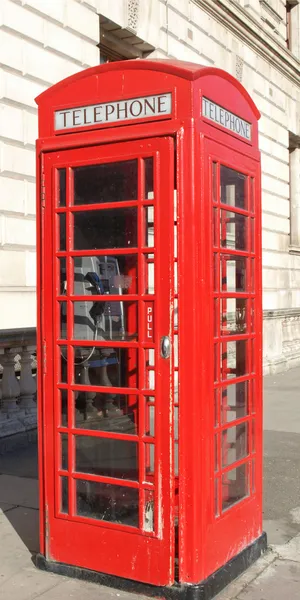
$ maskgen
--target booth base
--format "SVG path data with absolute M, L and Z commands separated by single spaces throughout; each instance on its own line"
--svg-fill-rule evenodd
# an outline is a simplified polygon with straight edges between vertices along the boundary
M 37 554 L 35 563 L 37 568 L 46 571 L 99 584 L 108 587 L 113 588 L 154 598 L 160 598 L 170 600 L 211 600 L 231 582 L 240 575 L 266 551 L 267 547 L 267 538 L 264 532 L 258 539 L 235 557 L 201 583 L 192 585 L 186 584 L 176 584 L 167 587 L 159 586 L 154 586 L 119 577 L 93 571 L 74 566 L 47 560 L 43 555 Z

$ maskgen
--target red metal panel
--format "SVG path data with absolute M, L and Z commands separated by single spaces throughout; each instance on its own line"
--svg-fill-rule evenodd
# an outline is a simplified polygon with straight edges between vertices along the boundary
M 136 142 L 86 150 L 83 157 L 80 150 L 62 152 L 45 156 L 46 196 L 44 243 L 42 257 L 43 272 L 41 290 L 41 304 L 43 308 L 48 363 L 45 381 L 40 387 L 43 397 L 43 417 L 39 428 L 44 431 L 47 451 L 44 457 L 45 499 L 47 514 L 48 541 L 45 551 L 47 557 L 59 561 L 159 585 L 166 585 L 174 582 L 174 486 L 172 453 L 173 449 L 172 375 L 171 360 L 164 360 L 160 354 L 160 340 L 163 335 L 172 335 L 173 280 L 173 229 L 172 225 L 173 207 L 173 140 L 169 138 L 148 140 L 146 144 Z M 72 251 L 73 216 L 79 207 L 67 208 L 73 196 L 73 183 L 72 168 L 81 165 L 106 163 L 113 160 L 119 161 L 138 157 L 140 165 L 143 157 L 153 157 L 155 166 L 154 199 L 142 201 L 141 183 L 136 204 L 141 213 L 151 203 L 155 208 L 155 247 L 145 247 L 141 235 L 143 221 L 141 217 L 137 250 L 141 266 L 143 256 L 149 253 L 155 257 L 155 295 L 144 294 L 142 281 L 143 267 L 139 271 L 139 293 L 123 297 L 125 301 L 137 300 L 142 308 L 139 341 L 93 341 L 93 347 L 134 348 L 138 349 L 140 362 L 145 360 L 144 355 L 149 347 L 155 352 L 155 390 L 147 389 L 142 366 L 139 367 L 140 376 L 135 389 L 110 386 L 111 393 L 125 393 L 139 396 L 139 432 L 137 437 L 131 435 L 76 429 L 74 419 L 73 392 L 81 388 L 73 383 L 73 348 L 91 346 L 90 341 L 73 339 L 73 299 L 84 301 L 88 296 L 73 296 L 73 256 L 87 256 L 87 251 Z M 150 450 L 150 443 L 155 445 L 155 474 L 145 480 L 141 472 L 139 482 L 75 472 L 75 437 L 88 436 L 90 440 L 138 441 L 140 447 L 139 460 L 140 472 L 148 467 L 143 445 Z M 139 528 L 83 517 L 76 514 L 75 483 L 81 480 L 106 484 L 111 483 L 140 491 L 140 511 Z M 67 381 L 58 384 L 59 389 L 68 393 L 69 416 L 67 424 L 60 426 L 60 410 L 56 388 L 58 369 L 56 346 L 68 348 Z M 58 284 L 54 278 L 56 257 L 66 257 L 68 287 L 65 296 L 58 295 Z M 144 404 L 149 394 L 155 396 L 155 437 L 146 436 L 144 425 L 146 421 Z M 56 176 L 54 171 L 59 168 L 67 168 L 66 207 L 57 208 Z M 67 339 L 60 339 L 59 312 L 53 310 L 58 298 L 68 304 Z M 66 250 L 57 250 L 58 237 L 55 228 L 56 215 L 66 214 Z M 140 514 L 151 499 L 155 498 L 154 532 L 141 529 L 145 518 Z M 58 495 L 62 488 L 60 476 L 69 480 L 69 515 L 61 511 Z M 68 468 L 59 463 L 63 448 L 60 436 L 68 436 Z M 155 327 L 149 338 L 149 328 L 145 320 L 150 308 L 155 312 Z M 86 393 L 107 391 L 107 387 L 84 385 Z M 120 203 L 105 204 L 105 208 L 120 208 Z M 121 254 L 131 256 L 132 249 L 123 248 Z M 92 301 L 107 300 L 107 296 L 94 296 Z M 92 205 L 92 209 L 103 210 L 103 205 Z M 109 300 L 118 300 L 120 296 L 112 295 Z M 136 322 L 131 319 L 129 326 L 135 328 Z M 105 250 L 94 252 L 102 257 Z M 128 206 L 128 202 L 122 202 L 122 207 Z

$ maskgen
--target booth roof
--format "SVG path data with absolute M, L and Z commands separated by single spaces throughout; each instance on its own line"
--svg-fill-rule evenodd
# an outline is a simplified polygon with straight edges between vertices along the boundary
M 131 70 L 147 70 L 168 73 L 177 77 L 193 81 L 207 75 L 217 76 L 227 80 L 245 97 L 257 119 L 260 119 L 260 114 L 256 106 L 251 97 L 238 80 L 224 70 L 214 67 L 203 66 L 196 63 L 182 61 L 174 59 L 157 59 L 147 60 L 134 59 L 107 63 L 86 69 L 75 74 L 55 84 L 39 95 L 35 100 L 38 105 L 47 100 L 61 88 L 69 85 L 76 81 L 90 77 L 94 75 L 100 75 L 107 72 Z

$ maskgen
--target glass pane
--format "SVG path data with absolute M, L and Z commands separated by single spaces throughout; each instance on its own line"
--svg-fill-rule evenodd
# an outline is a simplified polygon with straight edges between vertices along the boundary
M 152 206 L 148 206 L 144 208 L 144 225 L 145 229 L 144 234 L 144 245 L 147 247 L 153 247 L 154 245 L 154 207 Z
M 74 213 L 74 250 L 86 250 L 112 248 L 128 248 L 137 246 L 137 208 L 124 208 L 126 209 L 94 210 Z
M 247 300 L 240 298 L 225 298 L 227 299 L 222 299 L 221 304 L 222 308 L 221 313 L 221 335 L 231 335 L 242 334 L 246 333 L 247 329 Z
M 220 169 L 221 202 L 242 209 L 247 209 L 247 185 L 246 187 L 247 178 L 246 176 L 221 164 Z
M 223 247 L 239 250 L 247 250 L 248 245 L 247 242 L 247 232 L 248 218 L 242 215 L 232 212 L 221 210 L 221 235 L 220 240 L 222 248 Z
M 238 461 L 248 455 L 249 451 L 248 427 L 248 423 L 243 423 L 229 428 L 222 432 L 222 466 L 224 467 L 228 466 L 233 463 Z
M 59 239 L 59 248 L 57 248 L 61 251 L 65 251 L 66 249 L 66 213 L 62 213 L 58 214 L 58 219 Z
M 74 365 L 75 377 L 75 383 L 81 385 L 87 385 L 111 387 L 123 387 L 138 388 L 138 357 L 137 350 L 129 348 L 122 349 L 85 347 L 74 347 L 75 359 Z
M 220 238 L 218 224 L 218 217 L 219 209 L 217 208 L 213 208 L 213 245 L 217 247 L 219 246 L 219 240 Z
M 213 279 L 214 291 L 219 291 L 219 286 L 220 284 L 218 276 L 219 268 L 219 255 L 216 253 L 214 253 L 213 258 Z M 221 279 L 222 277 L 222 271 L 221 273 Z
M 59 278 L 58 288 L 57 293 L 60 295 L 66 295 L 67 291 L 67 284 L 66 263 L 66 259 L 64 258 L 59 258 L 61 259 L 56 259 L 58 260 Z
M 125 434 L 136 435 L 138 432 L 138 397 L 131 395 L 97 393 L 92 396 L 87 392 L 82 391 L 74 394 L 74 417 L 75 427 L 82 429 L 104 431 Z M 91 410 L 91 406 L 96 410 Z
M 154 256 L 153 254 L 144 256 L 145 264 L 145 293 L 148 294 L 154 294 L 155 292 L 155 275 Z
M 75 436 L 75 450 L 76 454 L 75 469 L 78 472 L 137 481 L 139 473 L 138 468 L 138 444 L 135 442 L 97 437 L 91 437 L 85 436 Z
M 174 409 L 174 438 L 177 442 L 179 438 L 179 410 L 178 406 L 175 406 Z
M 76 506 L 78 515 L 94 519 L 120 523 L 134 527 L 138 527 L 139 515 L 139 499 L 138 490 L 122 486 L 116 486 L 106 483 L 76 480 Z
M 146 471 L 145 476 L 145 480 L 148 482 L 152 482 L 153 484 L 155 465 L 155 448 L 154 444 L 149 443 L 151 444 L 145 444 L 145 469 Z
M 61 450 L 61 469 L 66 470 L 68 470 L 68 435 L 66 434 L 61 434 L 60 436 Z
M 175 477 L 178 477 L 179 473 L 179 449 L 178 442 L 174 442 L 174 473 Z
M 216 473 L 219 469 L 219 465 L 218 464 L 219 460 L 218 455 L 218 435 L 215 435 L 214 438 L 214 469 Z
M 174 374 L 174 403 L 177 404 L 178 404 L 179 400 L 179 392 L 178 375 L 178 371 L 175 371 Z
M 64 427 L 68 425 L 68 394 L 67 390 L 58 390 L 58 395 L 60 403 L 60 426 Z
M 214 493 L 215 499 L 215 515 L 216 517 L 219 516 L 219 479 L 215 479 Z
M 137 170 L 137 159 L 128 161 L 118 162 L 80 167 L 74 168 L 74 205 L 114 202 L 137 199 L 137 183 L 138 179 Z
M 219 423 L 219 403 L 220 391 L 219 389 L 215 389 L 214 392 L 214 424 L 216 427 Z
M 148 405 L 150 404 L 146 405 L 146 411 L 145 418 L 146 416 L 145 431 L 145 435 L 147 436 L 154 437 L 155 435 L 155 406 L 153 405 Z
M 67 383 L 67 346 L 58 346 L 57 348 L 58 362 L 59 367 L 58 378 L 58 382 L 65 383 Z
M 106 301 L 97 301 L 93 302 L 85 301 L 74 302 L 74 330 L 73 337 L 77 340 L 84 340 L 107 341 L 111 340 L 124 341 L 136 341 L 138 337 L 137 326 L 137 302 L 122 302 L 114 301 L 110 302 Z
M 248 382 L 242 382 L 240 383 L 232 384 L 222 389 L 222 408 L 221 406 L 222 423 L 224 423 L 239 419 L 247 415 L 249 411 L 248 404 Z
M 145 350 L 145 389 L 149 389 L 154 390 L 155 388 L 155 350 L 153 349 L 148 349 L 150 350 Z
M 236 378 L 234 377 L 240 377 L 248 373 L 247 362 L 247 348 L 248 348 L 246 339 L 240 341 L 234 341 L 222 344 L 221 369 L 221 380 Z
M 151 532 L 155 531 L 154 530 L 154 492 L 151 490 L 145 490 L 144 495 L 145 493 L 145 510 L 144 527 L 144 531 Z
M 225 510 L 231 506 L 249 495 L 249 484 L 248 465 L 244 464 L 222 475 L 222 509 Z
M 61 507 L 60 512 L 64 514 L 68 514 L 68 508 L 69 504 L 68 499 L 68 488 L 69 490 L 68 482 L 68 478 L 66 477 L 62 477 L 60 478 L 61 488 Z
M 152 199 L 154 196 L 154 188 L 153 167 L 153 159 L 152 157 L 144 160 L 145 170 L 145 199 Z
M 178 334 L 174 334 L 173 338 L 174 350 L 174 366 L 176 369 L 179 365 L 178 352 Z
M 213 202 L 217 202 L 218 201 L 217 186 L 217 170 L 218 168 L 217 163 L 213 163 L 212 166 L 212 186 L 213 198 Z
M 66 206 L 66 169 L 59 169 L 58 172 L 58 204 L 61 208 Z
M 217 382 L 219 379 L 219 372 L 218 368 L 220 360 L 220 345 L 218 344 L 214 344 L 214 382 Z
M 221 260 L 220 263 L 221 290 L 224 292 L 228 292 L 232 291 L 237 292 L 242 292 L 246 291 L 246 258 L 237 256 L 229 255 L 220 255 Z
M 67 339 L 67 302 L 60 302 L 58 303 L 58 307 L 60 318 L 60 330 L 59 335 L 60 339 Z
M 74 286 L 74 294 L 78 295 L 115 294 L 113 295 L 126 294 L 133 294 L 137 292 L 137 279 L 138 277 L 137 254 L 131 255 L 105 256 L 93 256 L 75 257 L 73 260 Z

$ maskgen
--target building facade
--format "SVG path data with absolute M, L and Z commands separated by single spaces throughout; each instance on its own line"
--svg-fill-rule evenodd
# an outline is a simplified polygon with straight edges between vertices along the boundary
M 0 305 L 0 330 L 34 327 L 36 322 L 35 282 L 36 278 L 35 235 L 35 140 L 37 136 L 37 111 L 34 98 L 52 84 L 80 70 L 106 61 L 135 58 L 175 58 L 224 69 L 236 77 L 247 89 L 261 112 L 260 126 L 260 146 L 262 161 L 264 352 L 265 373 L 282 371 L 300 363 L 300 5 L 298 0 L 15 0 L 1 0 L 0 7 Z

